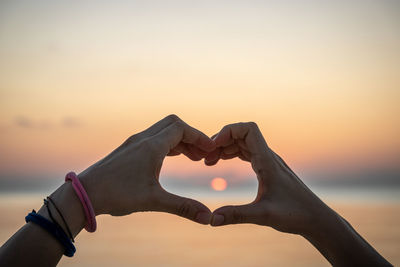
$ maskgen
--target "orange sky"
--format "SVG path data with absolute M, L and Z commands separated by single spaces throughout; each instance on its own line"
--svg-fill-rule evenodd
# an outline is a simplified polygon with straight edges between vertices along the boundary
M 209 135 L 215 134 L 224 124 L 241 121 L 257 121 L 271 147 L 299 171 L 372 168 L 397 169 L 400 164 L 400 89 L 400 7 L 392 1 L 340 1 L 332 4 L 315 1 L 246 1 L 241 4 L 228 1 L 202 1 L 196 4 L 179 1 L 122 1 L 104 2 L 1 1 L 0 6 L 0 174 L 63 173 L 71 169 L 80 171 L 108 153 L 130 135 L 144 129 L 166 115 L 174 113 Z M 233 171 L 244 176 L 251 172 L 248 165 L 229 162 L 210 170 L 198 163 L 192 164 L 181 158 L 167 159 L 164 173 L 181 176 L 188 172 L 222 175 Z

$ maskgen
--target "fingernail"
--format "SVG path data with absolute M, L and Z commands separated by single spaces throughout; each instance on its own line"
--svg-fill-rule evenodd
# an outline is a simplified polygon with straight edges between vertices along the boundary
M 209 153 L 206 157 L 206 161 L 208 162 L 212 162 L 216 161 L 219 157 L 220 151 L 218 148 L 217 150 L 215 150 Z
M 210 223 L 211 213 L 209 212 L 198 212 L 198 214 L 196 216 L 195 221 L 202 224 L 208 224 Z
M 215 213 L 212 217 L 211 225 L 214 226 L 218 226 L 222 225 L 224 221 L 224 216 L 222 215 L 216 214 Z
M 218 157 L 218 155 L 214 154 L 209 157 L 208 156 L 205 158 L 207 162 L 211 162 L 215 161 Z

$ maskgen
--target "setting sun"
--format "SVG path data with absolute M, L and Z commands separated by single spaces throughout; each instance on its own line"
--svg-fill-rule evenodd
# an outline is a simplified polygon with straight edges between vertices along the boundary
M 218 191 L 222 191 L 226 189 L 227 185 L 227 183 L 225 179 L 218 177 L 214 178 L 211 182 L 211 186 L 213 190 Z

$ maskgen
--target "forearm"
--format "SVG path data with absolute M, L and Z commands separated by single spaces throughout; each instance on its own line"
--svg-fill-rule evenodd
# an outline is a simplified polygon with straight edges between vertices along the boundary
M 345 219 L 329 208 L 321 214 L 324 214 L 316 224 L 316 227 L 313 226 L 308 233 L 303 235 L 313 246 L 317 248 L 324 257 L 334 266 L 392 266 L 389 262 L 384 259 L 373 247 L 369 245 L 367 241 L 363 239 Z
M 56 266 L 64 252 L 64 248 L 58 240 L 45 230 L 34 223 L 30 222 L 26 224 L 7 241 L 0 249 L 0 265 L 9 266 Z M 65 218 L 69 226 L 74 237 L 82 230 L 85 224 L 85 219 L 83 210 L 80 202 L 72 187 L 71 183 L 63 183 L 51 196 Z M 59 215 L 52 206 L 51 209 L 54 218 L 61 227 L 66 230 Z M 37 213 L 49 220 L 51 220 L 45 206 L 43 206 Z

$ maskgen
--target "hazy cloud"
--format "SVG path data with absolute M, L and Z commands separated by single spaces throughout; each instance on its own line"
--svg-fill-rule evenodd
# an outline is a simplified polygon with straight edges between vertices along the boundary
M 34 128 L 35 126 L 35 125 L 32 119 L 22 116 L 18 116 L 20 117 L 15 118 L 15 122 L 17 126 L 24 128 Z
M 75 117 L 65 117 L 62 119 L 62 123 L 64 127 L 70 128 L 74 128 L 82 126 L 82 121 L 79 119 Z
M 44 119 L 40 120 L 35 120 L 29 117 L 25 116 L 19 116 L 14 119 L 14 121 L 15 125 L 22 128 L 29 129 L 40 129 L 47 130 L 57 126 L 58 125 L 49 120 Z M 83 123 L 79 118 L 75 117 L 65 117 L 61 119 L 59 127 L 73 128 L 77 128 L 80 127 L 84 124 Z

